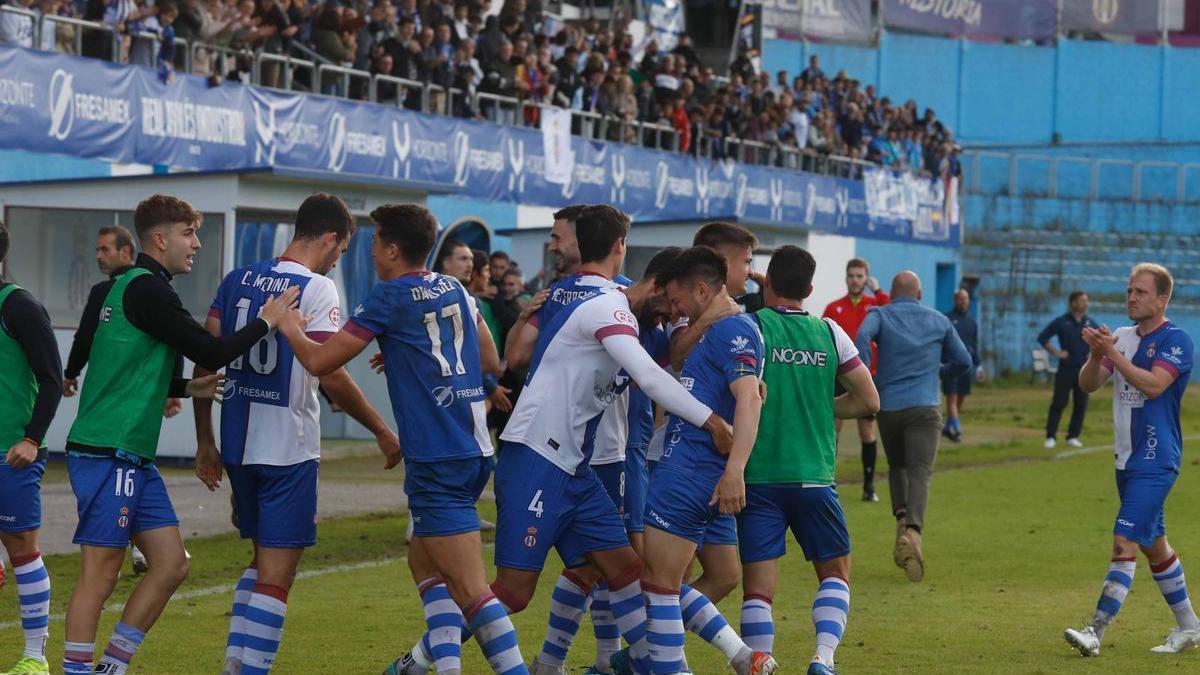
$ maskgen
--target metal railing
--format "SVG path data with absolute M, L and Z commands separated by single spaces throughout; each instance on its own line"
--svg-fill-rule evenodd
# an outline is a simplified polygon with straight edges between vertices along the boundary
M 310 61 L 290 56 L 270 53 L 259 50 L 254 55 L 254 60 L 252 72 L 252 81 L 262 86 L 270 86 L 289 91 L 295 90 L 295 71 L 299 69 L 308 73 L 310 85 L 314 82 L 318 65 Z M 264 84 L 263 71 L 263 64 L 279 64 L 281 71 L 281 81 L 276 85 Z
M 83 42 L 84 32 L 89 30 L 108 33 L 109 37 L 111 53 L 119 54 L 120 36 L 112 27 L 102 23 L 81 20 L 76 18 L 54 15 L 40 15 L 41 24 L 49 23 L 54 24 L 56 34 L 62 30 L 61 26 L 71 26 L 73 30 L 73 53 L 77 55 L 83 55 Z M 0 7 L 0 11 L 11 8 L 5 7 Z
M 1063 156 L 972 150 L 963 154 L 964 188 L 970 193 L 1059 198 L 1109 199 L 1184 203 L 1200 201 L 1200 163 L 1181 163 L 1153 160 L 1138 161 L 1122 159 Z

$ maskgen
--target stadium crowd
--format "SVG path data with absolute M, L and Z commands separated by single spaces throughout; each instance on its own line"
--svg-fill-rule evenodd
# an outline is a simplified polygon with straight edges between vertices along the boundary
M 725 78 L 702 62 L 686 34 L 670 52 L 651 41 L 639 46 L 624 28 L 612 29 L 593 19 L 569 24 L 543 12 L 540 0 L 506 0 L 497 14 L 488 0 L 351 0 L 318 3 L 302 0 L 13 0 L 8 3 L 43 14 L 77 17 L 106 24 L 118 35 L 63 23 L 41 22 L 39 34 L 30 18 L 11 13 L 0 14 L 0 42 L 74 53 L 76 31 L 83 31 L 78 50 L 85 56 L 152 66 L 156 61 L 183 65 L 185 54 L 173 48 L 176 39 L 237 51 L 240 57 L 215 60 L 213 49 L 192 49 L 192 72 L 250 82 L 253 68 L 252 51 L 287 55 L 295 42 L 333 64 L 467 93 L 429 106 L 462 117 L 478 116 L 536 126 L 540 115 L 537 106 L 470 105 L 478 92 L 596 114 L 607 122 L 576 131 L 612 140 L 748 161 L 747 140 L 776 150 L 773 163 L 800 169 L 802 157 L 849 157 L 933 176 L 960 175 L 958 149 L 952 132 L 929 107 L 922 111 L 914 100 L 896 103 L 843 72 L 824 72 L 816 55 L 800 74 L 758 72 L 748 54 L 738 54 Z M 296 83 L 324 93 L 366 100 L 370 94 L 365 78 L 352 78 L 348 88 L 340 75 L 328 72 L 318 84 L 307 71 L 296 71 Z M 425 105 L 423 88 L 381 80 L 375 99 L 417 109 Z M 263 63 L 261 83 L 278 87 L 284 77 L 279 62 Z M 675 134 L 647 133 L 639 140 L 637 123 L 652 123 Z

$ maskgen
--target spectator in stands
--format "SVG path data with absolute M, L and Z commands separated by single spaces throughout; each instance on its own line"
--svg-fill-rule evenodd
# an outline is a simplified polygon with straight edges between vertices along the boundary
M 262 50 L 271 54 L 285 54 L 291 39 L 299 32 L 299 25 L 292 25 L 289 13 L 290 4 L 289 0 L 267 0 L 260 16 L 260 31 L 263 35 Z M 280 87 L 281 64 L 279 62 L 267 61 L 262 64 L 261 71 L 262 85 L 269 87 Z
M 819 57 L 814 54 L 809 58 L 809 66 L 804 69 L 799 76 L 804 83 L 814 85 L 820 79 L 824 79 L 825 76 L 819 64 Z
M 179 10 L 179 14 L 174 23 L 176 38 L 183 41 L 190 45 L 198 40 L 204 21 L 202 6 L 199 0 L 183 0 L 177 6 Z M 182 59 L 176 58 L 176 66 L 182 65 Z
M 0 42 L 21 47 L 32 48 L 34 37 L 34 19 L 11 12 L 2 12 L 0 16 Z M 9 0 L 8 5 L 21 9 L 30 9 L 33 0 Z
M 394 76 L 394 59 L 391 54 L 382 51 L 372 62 L 370 73 L 374 75 Z M 381 103 L 397 103 L 399 94 L 399 89 L 395 83 L 382 80 L 377 83 L 376 100 Z
M 419 35 L 426 25 L 421 13 L 418 8 L 417 0 L 401 0 L 402 4 L 397 14 L 400 20 L 409 19 L 414 25 L 415 33 Z
M 681 70 L 686 70 L 701 63 L 699 56 L 692 46 L 691 37 L 686 33 L 678 37 L 678 43 L 671 53 L 682 62 Z
M 317 53 L 335 64 L 344 65 L 353 60 L 356 50 L 356 40 L 354 34 L 343 32 L 339 13 L 333 4 L 327 4 L 316 17 L 314 26 L 313 37 Z M 336 95 L 340 95 L 341 83 L 341 75 L 329 73 L 323 78 L 319 85 L 322 93 Z
M 501 43 L 497 59 L 485 66 L 485 78 L 480 90 L 493 94 L 511 98 L 515 98 L 518 93 L 516 65 L 512 62 L 513 54 L 513 46 L 511 42 L 505 41 Z M 507 124 L 511 124 L 514 118 L 514 110 L 510 107 L 501 107 L 490 105 L 485 107 L 489 110 L 489 117 L 495 121 Z
M 541 103 L 552 91 L 547 81 L 548 77 L 538 66 L 537 55 L 533 53 L 527 53 L 522 64 L 516 68 L 516 80 L 519 97 L 523 100 L 536 104 Z M 537 126 L 539 118 L 539 108 L 535 106 L 525 106 L 524 111 L 524 122 L 526 126 Z

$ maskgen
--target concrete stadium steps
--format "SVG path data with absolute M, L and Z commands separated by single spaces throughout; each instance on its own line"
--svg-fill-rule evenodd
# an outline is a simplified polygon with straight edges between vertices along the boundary
M 1029 368 L 1035 336 L 1052 318 L 1066 311 L 1066 296 L 1077 288 L 1089 292 L 1092 317 L 1112 327 L 1128 324 L 1125 307 L 1125 292 L 1129 269 L 1138 262 L 1151 261 L 1166 265 L 1176 278 L 1176 290 L 1168 316 L 1191 331 L 1200 311 L 1200 251 L 1195 248 L 1194 237 L 1171 233 L 1167 234 L 987 228 L 969 232 L 964 251 L 964 270 L 982 278 L 975 298 L 980 307 L 981 346 L 985 362 L 1015 370 Z

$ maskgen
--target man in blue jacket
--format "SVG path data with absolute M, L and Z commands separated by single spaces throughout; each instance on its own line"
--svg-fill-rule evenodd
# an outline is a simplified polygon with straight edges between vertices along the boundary
M 972 363 L 971 357 L 948 317 L 921 304 L 921 282 L 915 273 L 905 270 L 893 278 L 890 304 L 871 309 L 857 333 L 856 342 L 860 355 L 878 358 L 879 364 L 875 380 L 880 397 L 880 411 L 877 417 L 880 435 L 888 461 L 892 509 L 897 521 L 897 535 L 893 561 L 903 569 L 910 581 L 920 582 L 924 574 L 921 540 L 929 488 L 941 427 L 938 386 L 940 376 L 955 377 L 968 370 Z M 872 355 L 869 344 L 876 343 L 876 351 Z
M 971 299 L 967 290 L 959 288 L 954 297 L 954 308 L 946 314 L 971 357 L 972 367 L 965 372 L 956 376 L 943 376 L 942 381 L 942 391 L 946 398 L 947 419 L 942 431 L 943 436 L 955 442 L 961 441 L 962 433 L 959 417 L 966 396 L 970 394 L 973 379 L 982 379 L 983 374 L 978 349 L 978 326 L 968 313 Z

